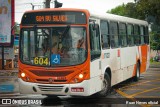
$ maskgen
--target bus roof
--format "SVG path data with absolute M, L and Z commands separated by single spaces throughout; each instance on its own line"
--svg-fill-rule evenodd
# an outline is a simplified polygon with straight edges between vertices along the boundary
M 139 26 L 139 24 L 142 25 L 148 25 L 148 22 L 143 20 L 136 19 L 122 16 L 112 14 L 106 13 L 102 13 L 91 11 L 90 12 L 90 17 L 92 18 L 96 18 L 104 20 L 116 21 L 124 23 L 138 24 Z

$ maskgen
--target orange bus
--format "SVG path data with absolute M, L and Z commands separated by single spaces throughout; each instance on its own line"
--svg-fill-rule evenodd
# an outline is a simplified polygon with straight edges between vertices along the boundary
M 59 95 L 84 96 L 89 96 L 95 94 L 102 96 L 106 96 L 112 86 L 117 84 L 132 77 L 136 80 L 140 79 L 140 74 L 146 71 L 149 66 L 149 50 L 150 52 L 149 44 L 148 27 L 148 23 L 145 21 L 109 14 L 103 14 L 89 11 L 85 9 L 59 8 L 50 9 L 34 10 L 25 12 L 22 18 L 21 25 L 20 34 L 19 69 L 19 73 L 18 77 L 20 90 L 20 93 L 27 94 Z

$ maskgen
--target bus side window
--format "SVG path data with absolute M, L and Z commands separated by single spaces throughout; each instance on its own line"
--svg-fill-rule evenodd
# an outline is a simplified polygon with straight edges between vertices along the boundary
M 127 45 L 127 40 L 126 29 L 126 25 L 123 23 L 119 23 L 119 33 L 121 45 L 122 47 L 126 47 Z
M 138 25 L 134 25 L 134 43 L 137 45 L 141 44 L 140 43 L 140 38 L 141 40 L 140 35 L 140 27 Z
M 127 24 L 127 32 L 128 40 L 128 44 L 129 46 L 133 46 L 134 44 L 134 34 L 133 36 L 134 32 L 133 25 L 129 24 Z
M 148 31 L 148 27 L 145 27 L 145 33 L 144 40 L 145 44 L 149 44 L 149 36 Z
M 141 42 L 140 40 L 141 44 L 144 44 L 146 42 L 144 41 L 145 35 L 144 37 L 145 27 L 144 26 L 140 26 L 140 34 Z
M 101 53 L 100 40 L 99 26 L 96 24 L 91 24 L 89 25 L 90 35 L 90 41 L 91 55 L 91 60 L 93 60 L 99 58 L 100 58 Z
M 116 22 L 110 22 L 110 28 L 111 42 L 111 47 L 114 48 L 118 48 L 119 47 L 119 43 L 118 30 L 118 23 Z
M 100 25 L 101 24 L 100 26 L 101 34 L 102 48 L 105 49 L 106 48 L 110 48 L 110 43 L 109 30 L 108 22 L 106 21 L 101 21 Z

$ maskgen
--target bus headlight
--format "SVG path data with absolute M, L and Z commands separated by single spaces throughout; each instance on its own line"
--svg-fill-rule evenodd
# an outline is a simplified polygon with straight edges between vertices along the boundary
M 27 75 L 26 74 L 22 72 L 21 74 L 21 78 L 22 76 L 23 78 Z
M 88 79 L 88 75 L 87 71 L 82 71 L 84 72 L 81 72 L 75 76 L 74 77 L 73 79 L 72 77 L 71 83 L 79 83 L 86 79 Z
M 79 79 L 83 79 L 84 75 L 83 77 L 83 74 L 79 74 Z
M 20 78 L 24 81 L 29 82 L 31 82 L 31 80 L 29 76 L 24 72 L 20 70 L 19 69 L 18 78 Z

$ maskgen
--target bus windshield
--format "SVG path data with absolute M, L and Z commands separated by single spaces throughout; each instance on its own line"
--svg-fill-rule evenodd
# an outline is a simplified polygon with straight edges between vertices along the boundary
M 21 54 L 20 58 L 23 63 L 32 65 L 43 66 L 69 66 L 74 65 L 81 64 L 85 61 L 87 56 L 86 41 L 86 28 L 81 26 L 77 27 L 73 26 L 67 26 L 62 27 L 49 27 L 41 28 L 37 27 L 31 28 L 23 28 L 21 32 L 21 41 L 20 50 Z

